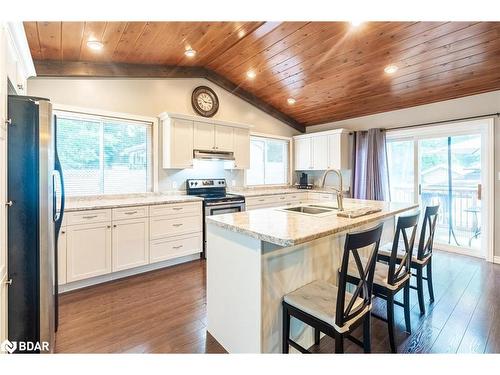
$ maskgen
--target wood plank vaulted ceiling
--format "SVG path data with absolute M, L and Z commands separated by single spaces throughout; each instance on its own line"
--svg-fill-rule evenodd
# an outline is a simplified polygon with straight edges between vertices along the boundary
M 368 22 L 356 27 L 344 22 L 24 22 L 25 30 L 38 75 L 94 76 L 113 75 L 122 64 L 147 64 L 148 69 L 158 66 L 165 68 L 157 73 L 143 73 L 134 65 L 124 65 L 131 76 L 174 76 L 172 68 L 177 69 L 178 76 L 194 76 L 209 71 L 214 82 L 220 81 L 224 87 L 241 94 L 249 101 L 254 100 L 270 113 L 295 124 L 296 128 L 393 110 L 500 89 L 500 22 Z M 97 52 L 87 48 L 87 40 L 102 41 L 104 48 Z M 399 69 L 391 75 L 384 72 L 384 67 L 395 64 Z M 189 47 L 197 51 L 195 58 L 186 58 L 184 51 Z M 250 69 L 256 73 L 255 79 L 249 79 L 246 74 Z M 295 105 L 288 104 L 287 98 L 295 98 Z M 113 63 L 110 70 L 101 69 Z

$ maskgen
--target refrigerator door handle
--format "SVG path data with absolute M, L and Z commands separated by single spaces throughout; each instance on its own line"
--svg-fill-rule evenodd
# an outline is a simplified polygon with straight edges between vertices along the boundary
M 53 178 L 55 179 L 55 174 L 59 175 L 60 188 L 61 190 L 60 205 L 58 210 L 56 206 L 57 198 L 56 188 L 54 188 L 54 221 L 57 225 L 56 226 L 56 233 L 58 233 L 62 223 L 62 219 L 64 214 L 65 202 L 65 194 L 63 178 L 61 166 L 57 157 L 56 159 L 55 168 Z M 55 180 L 54 184 L 55 187 Z

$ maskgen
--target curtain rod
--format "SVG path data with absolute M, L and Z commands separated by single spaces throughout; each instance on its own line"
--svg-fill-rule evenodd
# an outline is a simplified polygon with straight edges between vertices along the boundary
M 403 129 L 407 128 L 420 127 L 432 125 L 434 125 L 446 123 L 453 123 L 453 122 L 469 120 L 491 117 L 495 116 L 500 117 L 500 112 L 496 112 L 496 113 L 485 114 L 481 115 L 459 118 L 448 120 L 444 120 L 432 122 L 417 124 L 402 126 L 385 129 L 381 129 L 381 131 L 390 131 Z M 348 134 L 353 135 L 353 131 Z

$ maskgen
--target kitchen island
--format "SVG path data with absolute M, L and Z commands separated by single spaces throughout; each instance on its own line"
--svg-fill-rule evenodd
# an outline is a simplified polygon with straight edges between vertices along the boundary
M 417 208 L 414 204 L 345 199 L 344 207 L 347 212 L 357 209 L 370 209 L 378 212 L 354 218 L 338 217 L 333 202 L 314 201 L 303 202 L 301 206 L 313 206 L 321 211 L 311 214 L 287 211 L 290 207 L 260 209 L 237 213 L 207 217 L 207 299 L 208 331 L 230 353 L 279 353 L 281 349 L 281 302 L 284 295 L 315 280 L 321 279 L 336 283 L 346 233 L 370 228 L 380 222 L 385 222 L 381 244 L 393 240 L 395 215 Z M 313 344 L 313 330 L 292 318 L 291 337 L 305 348 Z

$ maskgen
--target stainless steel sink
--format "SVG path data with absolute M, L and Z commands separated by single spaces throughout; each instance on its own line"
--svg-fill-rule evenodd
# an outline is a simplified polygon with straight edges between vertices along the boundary
M 321 214 L 328 213 L 332 211 L 332 209 L 318 208 L 317 208 L 310 206 L 297 206 L 299 207 L 294 207 L 282 209 L 283 211 L 287 211 L 300 213 L 312 215 L 316 215 Z
M 338 210 L 338 208 L 336 207 L 324 205 L 313 204 L 309 204 L 311 205 L 308 205 L 308 207 L 320 208 L 323 209 L 334 210 Z

